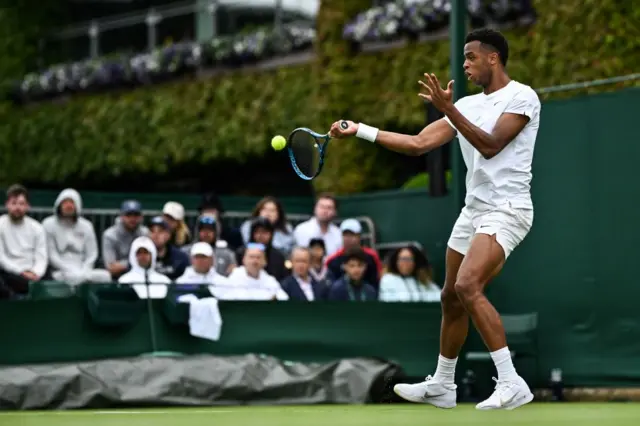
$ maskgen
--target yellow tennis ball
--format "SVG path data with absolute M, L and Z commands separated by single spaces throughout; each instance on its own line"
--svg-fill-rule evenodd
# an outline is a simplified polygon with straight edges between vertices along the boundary
M 274 150 L 278 151 L 284 149 L 286 145 L 286 140 L 283 136 L 280 135 L 274 136 L 271 141 L 271 146 L 272 146 Z

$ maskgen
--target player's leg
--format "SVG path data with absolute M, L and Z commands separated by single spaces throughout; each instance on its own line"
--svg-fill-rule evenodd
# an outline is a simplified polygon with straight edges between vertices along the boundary
M 440 408 L 455 408 L 457 396 L 454 381 L 455 370 L 458 354 L 467 336 L 469 324 L 469 317 L 455 290 L 455 285 L 459 268 L 464 258 L 464 254 L 468 249 L 473 232 L 470 215 L 467 210 L 463 210 L 454 227 L 447 246 L 446 259 L 445 283 L 441 295 L 442 317 L 440 341 L 440 353 L 435 374 L 426 378 L 423 382 L 412 384 L 399 384 L 394 387 L 394 392 L 407 401 L 422 403 L 428 403 Z
M 516 373 L 507 344 L 503 325 L 498 312 L 485 296 L 484 291 L 489 281 L 499 272 L 510 253 L 525 237 L 531 226 L 531 221 L 523 218 L 511 209 L 490 214 L 483 218 L 458 273 L 455 287 L 457 294 L 490 352 L 498 373 L 496 390 L 490 398 L 477 405 L 477 409 L 494 409 L 503 408 L 512 409 L 529 402 L 533 399 L 533 395 L 524 380 Z

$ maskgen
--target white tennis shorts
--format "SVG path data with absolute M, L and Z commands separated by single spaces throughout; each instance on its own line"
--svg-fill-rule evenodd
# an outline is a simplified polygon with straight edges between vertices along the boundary
M 503 249 L 506 259 L 511 253 L 524 239 L 531 229 L 534 215 L 532 209 L 523 209 L 511 207 L 511 203 L 507 203 L 488 210 L 478 210 L 468 206 L 464 207 L 454 225 L 448 244 L 450 248 L 464 255 L 468 252 L 473 236 L 477 233 L 496 235 L 496 239 Z

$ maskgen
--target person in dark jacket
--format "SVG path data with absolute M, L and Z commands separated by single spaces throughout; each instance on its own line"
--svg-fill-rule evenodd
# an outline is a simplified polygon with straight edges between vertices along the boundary
M 156 247 L 157 253 L 155 269 L 158 273 L 165 275 L 173 281 L 182 275 L 190 264 L 189 256 L 178 248 L 169 243 L 171 236 L 171 232 L 168 224 L 162 216 L 157 216 L 152 219 L 149 227 L 150 233 L 150 237 Z
M 274 225 L 268 219 L 261 217 L 256 217 L 251 223 L 249 243 L 262 243 L 265 247 L 265 252 L 267 259 L 267 264 L 265 268 L 266 272 L 274 277 L 280 282 L 289 274 L 289 270 L 286 268 L 284 255 L 278 250 L 272 247 L 272 243 L 274 232 Z M 240 264 L 244 253 L 244 246 L 237 251 L 238 264 Z
M 345 260 L 343 267 L 345 272 L 344 276 L 336 281 L 329 290 L 328 300 L 333 301 L 346 301 L 357 302 L 374 301 L 378 300 L 378 295 L 375 288 L 364 280 L 365 272 L 367 264 L 367 257 L 365 252 L 359 247 L 352 247 L 344 253 Z
M 346 261 L 345 252 L 352 248 L 356 247 L 361 248 L 365 255 L 366 266 L 365 271 L 364 280 L 378 290 L 379 282 L 383 266 L 376 251 L 368 247 L 362 246 L 361 239 L 362 228 L 359 221 L 355 219 L 346 219 L 341 223 L 340 228 L 343 240 L 343 248 L 339 250 L 329 257 L 325 261 L 330 277 L 334 281 L 342 277 L 344 273 L 343 265 Z
M 310 256 L 309 249 L 300 247 L 295 247 L 291 253 L 292 271 L 292 275 L 288 276 L 281 282 L 281 286 L 285 292 L 289 295 L 289 300 L 310 301 L 319 301 L 326 300 L 328 289 L 326 284 L 317 282 L 310 274 Z
M 203 195 L 201 202 L 198 207 L 199 214 L 204 215 L 211 214 L 216 218 L 218 229 L 218 239 L 226 241 L 230 249 L 234 251 L 243 246 L 243 241 L 240 231 L 236 228 L 225 226 L 224 221 L 224 210 L 222 202 L 219 197 L 214 193 L 210 192 Z

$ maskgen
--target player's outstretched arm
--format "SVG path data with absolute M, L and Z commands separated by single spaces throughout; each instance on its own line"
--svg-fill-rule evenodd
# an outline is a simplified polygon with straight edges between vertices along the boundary
M 339 126 L 342 120 L 333 124 L 330 131 L 331 137 L 338 138 L 344 138 L 350 136 L 356 136 L 363 139 L 380 144 L 384 147 L 393 151 L 409 155 L 416 156 L 421 155 L 430 151 L 451 141 L 456 135 L 455 131 L 443 118 L 432 123 L 426 127 L 417 135 L 409 135 L 379 130 L 361 123 L 355 123 L 351 121 L 347 121 L 349 128 L 343 129 Z

